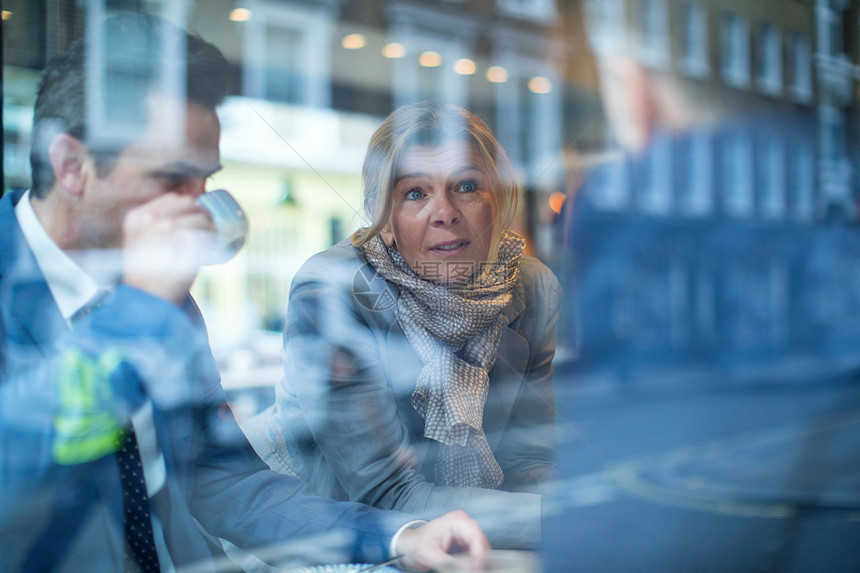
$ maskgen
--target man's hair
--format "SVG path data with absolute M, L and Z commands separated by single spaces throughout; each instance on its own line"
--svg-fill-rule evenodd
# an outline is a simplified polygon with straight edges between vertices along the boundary
M 179 94 L 187 100 L 213 109 L 222 103 L 228 92 L 229 76 L 228 64 L 219 49 L 196 35 L 191 35 L 165 20 L 145 14 L 129 13 L 110 18 L 100 26 L 102 42 L 100 46 L 87 46 L 87 35 L 73 43 L 67 50 L 50 60 L 41 76 L 34 111 L 31 150 L 32 192 L 35 197 L 44 197 L 55 181 L 48 151 L 51 141 L 57 134 L 66 133 L 84 142 L 95 159 L 99 174 L 109 173 L 115 158 L 147 124 L 146 98 L 158 87 L 163 71 L 179 68 L 180 78 L 183 74 L 185 94 Z M 108 134 L 94 134 L 93 126 L 88 125 L 89 106 L 93 99 L 87 97 L 87 91 L 99 85 L 95 80 L 101 74 L 103 110 L 98 110 L 104 118 Z M 101 63 L 100 69 L 92 68 L 97 55 Z M 163 46 L 173 46 L 173 50 L 163 50 Z

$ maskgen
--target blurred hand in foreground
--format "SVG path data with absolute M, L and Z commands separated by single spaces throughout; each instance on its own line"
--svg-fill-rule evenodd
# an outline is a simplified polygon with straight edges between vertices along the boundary
M 438 568 L 451 560 L 451 553 L 463 551 L 474 557 L 482 557 L 490 550 L 488 541 L 476 522 L 463 511 L 452 511 L 419 527 L 405 530 L 397 541 L 396 552 L 403 556 L 400 561 L 403 567 L 415 571 L 426 571 Z

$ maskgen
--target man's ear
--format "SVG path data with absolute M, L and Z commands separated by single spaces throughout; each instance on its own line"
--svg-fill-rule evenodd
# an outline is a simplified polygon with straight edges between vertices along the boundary
M 391 229 L 390 224 L 386 224 L 380 231 L 380 235 L 387 246 L 390 247 L 394 246 L 395 243 L 394 239 L 394 235 Z
M 71 135 L 63 133 L 55 136 L 50 145 L 48 152 L 55 179 L 55 184 L 68 193 L 74 195 L 81 195 L 85 187 L 86 178 L 91 175 L 91 158 L 84 143 Z
M 601 64 L 604 108 L 614 132 L 620 143 L 625 147 L 637 152 L 645 149 L 659 122 L 659 110 L 652 80 L 646 69 L 632 58 L 625 56 L 611 58 Z

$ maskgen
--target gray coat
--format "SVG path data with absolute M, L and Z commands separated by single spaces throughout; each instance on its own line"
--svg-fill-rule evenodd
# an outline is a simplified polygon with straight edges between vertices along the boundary
M 260 454 L 276 470 L 299 473 L 318 494 L 409 512 L 429 519 L 454 509 L 463 509 L 477 519 L 495 547 L 534 547 L 540 542 L 541 492 L 557 469 L 555 415 L 552 383 L 556 325 L 561 297 L 560 285 L 550 270 L 535 258 L 523 255 L 520 264 L 521 273 L 511 304 L 503 311 L 506 321 L 491 378 L 483 418 L 485 435 L 506 477 L 499 490 L 438 486 L 433 481 L 438 443 L 423 437 L 424 421 L 411 406 L 410 399 L 423 364 L 406 339 L 394 315 L 398 290 L 375 272 L 360 252 L 345 241 L 309 259 L 297 274 L 291 287 L 285 332 L 285 381 L 277 387 L 277 404 L 255 426 L 263 431 L 251 436 Z

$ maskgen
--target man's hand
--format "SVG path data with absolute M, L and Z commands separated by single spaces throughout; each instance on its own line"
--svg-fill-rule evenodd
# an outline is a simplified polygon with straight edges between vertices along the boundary
M 209 215 L 191 196 L 170 193 L 158 197 L 129 211 L 124 219 L 123 279 L 125 283 L 178 304 L 183 301 L 195 279 L 214 241 L 215 228 Z
M 404 567 L 416 571 L 425 571 L 437 568 L 451 559 L 450 552 L 467 551 L 471 556 L 482 557 L 490 548 L 489 543 L 477 523 L 462 511 L 453 511 L 419 527 L 403 531 L 397 542 L 396 552 L 403 556 L 400 561 Z

